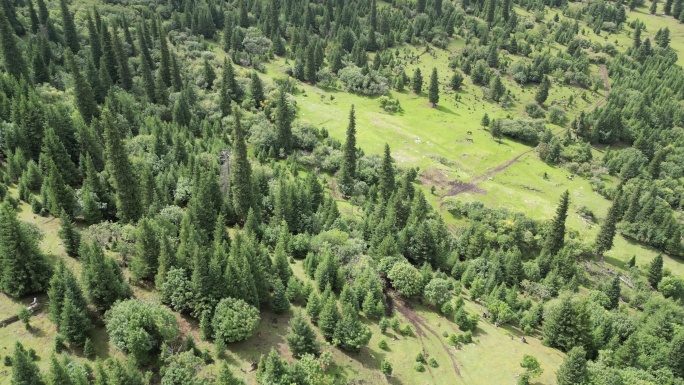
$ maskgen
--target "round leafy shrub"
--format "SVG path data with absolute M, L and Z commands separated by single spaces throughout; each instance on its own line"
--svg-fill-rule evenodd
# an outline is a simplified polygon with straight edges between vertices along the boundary
M 212 324 L 216 339 L 223 339 L 226 343 L 230 343 L 244 340 L 252 335 L 260 321 L 259 310 L 242 300 L 233 298 L 225 298 L 217 305 Z

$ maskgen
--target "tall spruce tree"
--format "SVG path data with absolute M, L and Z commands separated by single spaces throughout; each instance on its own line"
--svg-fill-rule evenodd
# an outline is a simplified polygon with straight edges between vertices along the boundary
M 121 86 L 125 90 L 130 91 L 132 87 L 132 77 L 127 55 L 124 50 L 120 37 L 116 28 L 114 28 L 112 32 L 112 39 L 113 47 L 116 58 L 119 81 Z
M 608 309 L 614 309 L 618 307 L 621 294 L 620 278 L 620 274 L 618 272 L 611 281 L 609 286 L 607 288 L 606 293 L 610 301 Z
M 106 166 L 111 178 L 112 185 L 115 189 L 117 212 L 118 218 L 124 223 L 136 222 L 140 217 L 142 213 L 142 208 L 140 202 L 138 182 L 123 144 L 121 136 L 121 132 L 115 121 L 110 111 L 107 107 L 103 112 L 101 124 L 104 126 L 104 134 L 106 153 Z
M 150 279 L 154 277 L 158 269 L 158 264 L 160 244 L 153 224 L 150 219 L 144 217 L 138 223 L 136 231 L 136 244 L 135 253 L 131 265 L 131 274 L 135 280 Z
M 60 7 L 62 19 L 62 25 L 67 46 L 72 50 L 72 52 L 76 53 L 80 50 L 80 46 L 77 32 L 73 17 L 70 12 L 67 5 L 66 0 L 60 0 Z
M 70 68 L 74 82 L 74 90 L 76 98 L 76 104 L 77 108 L 84 120 L 88 123 L 90 123 L 93 117 L 98 117 L 100 112 L 95 100 L 91 86 L 83 76 L 80 71 L 80 67 L 76 62 L 73 54 L 70 49 L 67 49 L 66 54 L 67 62 Z
M 586 353 L 583 348 L 578 346 L 569 351 L 563 363 L 558 370 L 556 375 L 557 383 L 559 385 L 576 385 L 585 383 L 587 376 L 587 367 Z
M 412 89 L 414 93 L 419 94 L 422 92 L 423 79 L 422 76 L 421 72 L 419 68 L 416 68 L 413 75 L 412 82 Z
M 17 38 L 14 30 L 3 9 L 5 7 L 0 7 L 0 45 L 2 53 L 3 63 L 6 71 L 17 79 L 23 77 L 28 80 L 28 68 L 26 67 L 24 59 L 17 43 Z
M 15 211 L 9 203 L 6 201 L 0 204 L 0 290 L 11 297 L 19 297 L 28 293 L 38 292 L 46 289 L 52 270 L 48 261 L 40 250 L 36 236 L 19 222 Z
M 606 218 L 596 238 L 594 246 L 596 250 L 597 254 L 601 255 L 612 248 L 614 239 L 616 232 L 616 226 L 619 219 L 620 212 L 619 207 L 619 195 L 614 201 L 609 210 Z
M 388 200 L 394 191 L 395 185 L 395 174 L 394 169 L 392 164 L 393 160 L 391 156 L 390 149 L 389 145 L 386 143 L 385 145 L 383 158 L 381 166 L 380 175 L 380 183 L 379 187 L 381 196 L 386 200 Z
M 45 385 L 41 377 L 39 368 L 30 355 L 19 341 L 16 341 L 13 355 L 12 356 L 12 368 L 11 385 Z
M 439 101 L 439 85 L 437 69 L 433 68 L 430 80 L 429 91 L 429 101 L 432 105 L 432 106 L 436 107 Z
M 557 254 L 564 245 L 565 229 L 565 225 L 569 204 L 569 191 L 567 190 L 562 193 L 559 204 L 556 211 L 556 214 L 550 225 L 544 241 L 544 249 L 551 255 Z
M 289 321 L 290 332 L 286 337 L 287 342 L 294 357 L 299 358 L 306 354 L 318 355 L 320 352 L 320 346 L 316 338 L 316 335 L 313 329 L 308 322 L 301 311 L 296 311 L 294 317 Z
M 285 90 L 282 87 L 279 91 L 278 100 L 278 104 L 276 108 L 275 121 L 277 136 L 278 150 L 281 151 L 288 155 L 292 149 L 292 130 L 291 128 L 292 118 L 286 96 Z
M 233 204 L 236 214 L 240 221 L 244 223 L 250 207 L 252 198 L 251 183 L 251 167 L 247 155 L 247 150 L 243 131 L 240 120 L 240 114 L 239 110 L 236 106 L 233 111 L 233 153 L 231 157 L 231 188 L 233 200 Z
M 252 98 L 254 101 L 254 108 L 260 109 L 266 99 L 263 88 L 263 84 L 260 78 L 254 70 L 250 75 L 250 89 Z
M 116 261 L 110 258 L 106 257 L 102 248 L 95 240 L 88 242 L 82 242 L 81 247 L 79 252 L 82 264 L 81 278 L 85 288 L 86 294 L 98 310 L 105 311 L 109 309 L 115 302 L 130 297 L 131 290 L 123 275 L 121 269 Z
M 663 263 L 664 263 L 662 254 L 658 254 L 651 262 L 648 269 L 647 276 L 648 281 L 653 288 L 657 288 L 663 276 Z
M 356 163 L 357 159 L 356 148 L 356 127 L 355 108 L 352 104 L 350 111 L 348 125 L 346 132 L 346 140 L 343 149 L 343 158 L 342 160 L 340 181 L 342 193 L 346 196 L 351 196 L 356 175 Z
M 535 99 L 538 104 L 543 105 L 546 100 L 547 100 L 551 86 L 550 80 L 549 80 L 548 76 L 544 76 L 535 96 Z
M 58 233 L 59 237 L 62 239 L 66 253 L 72 257 L 77 257 L 80 246 L 81 237 L 72 220 L 70 216 L 63 210 L 60 216 L 60 229 Z

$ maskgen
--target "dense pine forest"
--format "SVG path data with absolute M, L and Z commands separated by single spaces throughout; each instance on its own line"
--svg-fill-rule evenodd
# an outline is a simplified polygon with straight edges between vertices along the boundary
M 684 0 L 391 0 L 0 0 L 0 385 L 190 385 L 461 384 L 684 384 Z

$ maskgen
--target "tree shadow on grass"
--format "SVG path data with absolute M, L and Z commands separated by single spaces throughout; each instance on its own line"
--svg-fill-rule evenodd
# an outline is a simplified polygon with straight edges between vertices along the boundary
M 433 107 L 437 110 L 441 112 L 453 115 L 457 115 L 454 111 L 442 105 L 438 105 L 435 107 Z
M 230 344 L 227 347 L 227 351 L 240 358 L 241 360 L 252 363 L 257 363 L 261 355 L 267 355 L 273 347 L 286 359 L 291 357 L 285 337 L 289 329 L 288 324 L 293 315 L 292 310 L 282 314 L 276 314 L 271 311 L 262 311 L 260 323 L 252 336 L 243 341 Z

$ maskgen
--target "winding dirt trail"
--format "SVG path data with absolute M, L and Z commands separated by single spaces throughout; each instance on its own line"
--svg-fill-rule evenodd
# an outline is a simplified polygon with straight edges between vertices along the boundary
M 438 333 L 428 324 L 412 309 L 408 307 L 402 299 L 393 296 L 393 300 L 397 310 L 398 311 L 411 322 L 417 334 L 421 338 L 426 336 L 425 330 L 426 331 L 435 336 L 442 346 L 449 357 L 456 375 L 460 377 L 460 370 L 458 366 L 453 352 L 453 348 L 445 343 L 442 336 Z

